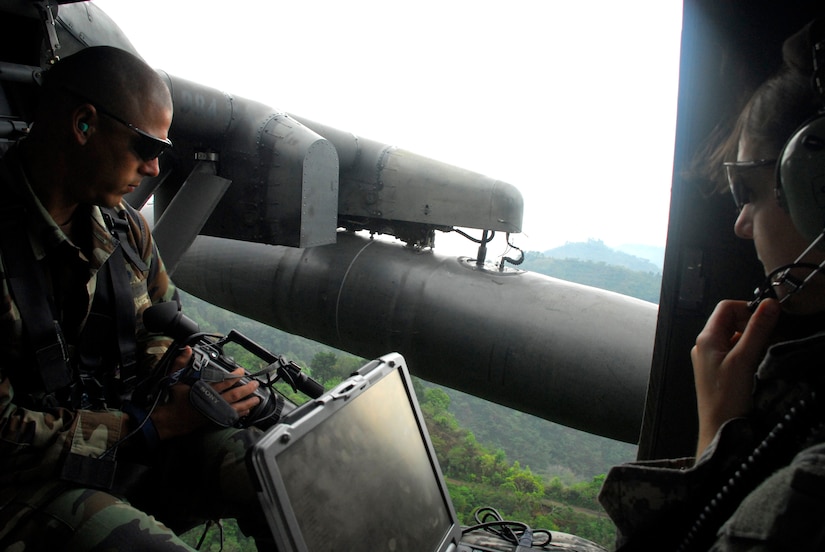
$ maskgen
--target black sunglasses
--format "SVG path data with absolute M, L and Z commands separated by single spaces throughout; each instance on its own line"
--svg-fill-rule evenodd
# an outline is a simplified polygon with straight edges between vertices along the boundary
M 129 123 L 117 116 L 95 105 L 96 110 L 100 113 L 107 116 L 129 128 L 137 134 L 137 138 L 132 144 L 132 148 L 137 156 L 146 163 L 159 157 L 168 149 L 172 147 L 172 142 L 168 139 L 161 139 Z
M 742 161 L 724 162 L 723 165 L 725 169 L 727 181 L 733 198 L 738 211 L 742 210 L 746 204 L 750 202 L 749 188 L 744 184 L 740 171 L 775 165 L 778 159 L 760 159 L 751 161 Z

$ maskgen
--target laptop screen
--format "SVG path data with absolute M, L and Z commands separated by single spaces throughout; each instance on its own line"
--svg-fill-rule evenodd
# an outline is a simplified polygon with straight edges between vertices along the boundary
M 351 399 L 338 399 L 338 407 L 307 431 L 293 431 L 287 439 L 279 439 L 289 443 L 276 452 L 275 464 L 285 495 L 276 498 L 294 519 L 286 525 L 296 524 L 307 550 L 351 550 L 428 552 L 446 550 L 455 542 L 457 523 L 430 445 L 426 429 L 418 417 L 412 389 L 408 388 L 409 379 L 398 366 Z M 300 419 L 293 425 L 298 430 Z

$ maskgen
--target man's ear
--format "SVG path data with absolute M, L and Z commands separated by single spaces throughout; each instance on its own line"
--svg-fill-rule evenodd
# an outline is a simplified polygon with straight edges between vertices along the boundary
M 81 145 L 85 145 L 89 137 L 95 130 L 95 126 L 97 118 L 97 113 L 95 107 L 90 104 L 83 104 L 74 110 L 72 119 L 73 125 L 72 132 L 75 138 Z

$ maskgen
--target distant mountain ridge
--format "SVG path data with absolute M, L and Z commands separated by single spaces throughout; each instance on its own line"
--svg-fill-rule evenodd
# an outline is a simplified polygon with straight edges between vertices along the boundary
M 518 267 L 521 269 L 568 281 L 615 292 L 655 303 L 659 300 L 662 276 L 662 271 L 652 261 L 607 247 L 601 240 L 590 240 L 586 242 L 572 243 L 542 253 L 530 251 L 525 252 L 523 263 Z
M 664 253 L 664 247 L 637 245 L 624 245 L 616 249 L 610 248 L 600 240 L 591 239 L 585 242 L 569 242 L 562 246 L 541 252 L 546 257 L 561 259 L 574 259 L 597 262 L 602 262 L 608 265 L 624 267 L 632 271 L 662 273 Z

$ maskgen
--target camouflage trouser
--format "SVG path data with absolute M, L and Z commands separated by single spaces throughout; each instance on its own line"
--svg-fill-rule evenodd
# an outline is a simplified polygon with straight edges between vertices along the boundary
M 247 535 L 255 537 L 260 550 L 275 550 L 245 463 L 245 452 L 261 434 L 256 430 L 225 429 L 208 431 L 165 443 L 159 448 L 150 469 L 135 487 L 126 491 L 122 498 L 108 492 L 84 488 L 56 480 L 0 490 L 0 550 L 125 551 L 173 551 L 194 550 L 176 536 L 172 529 L 183 530 L 209 519 L 237 518 L 239 526 Z

